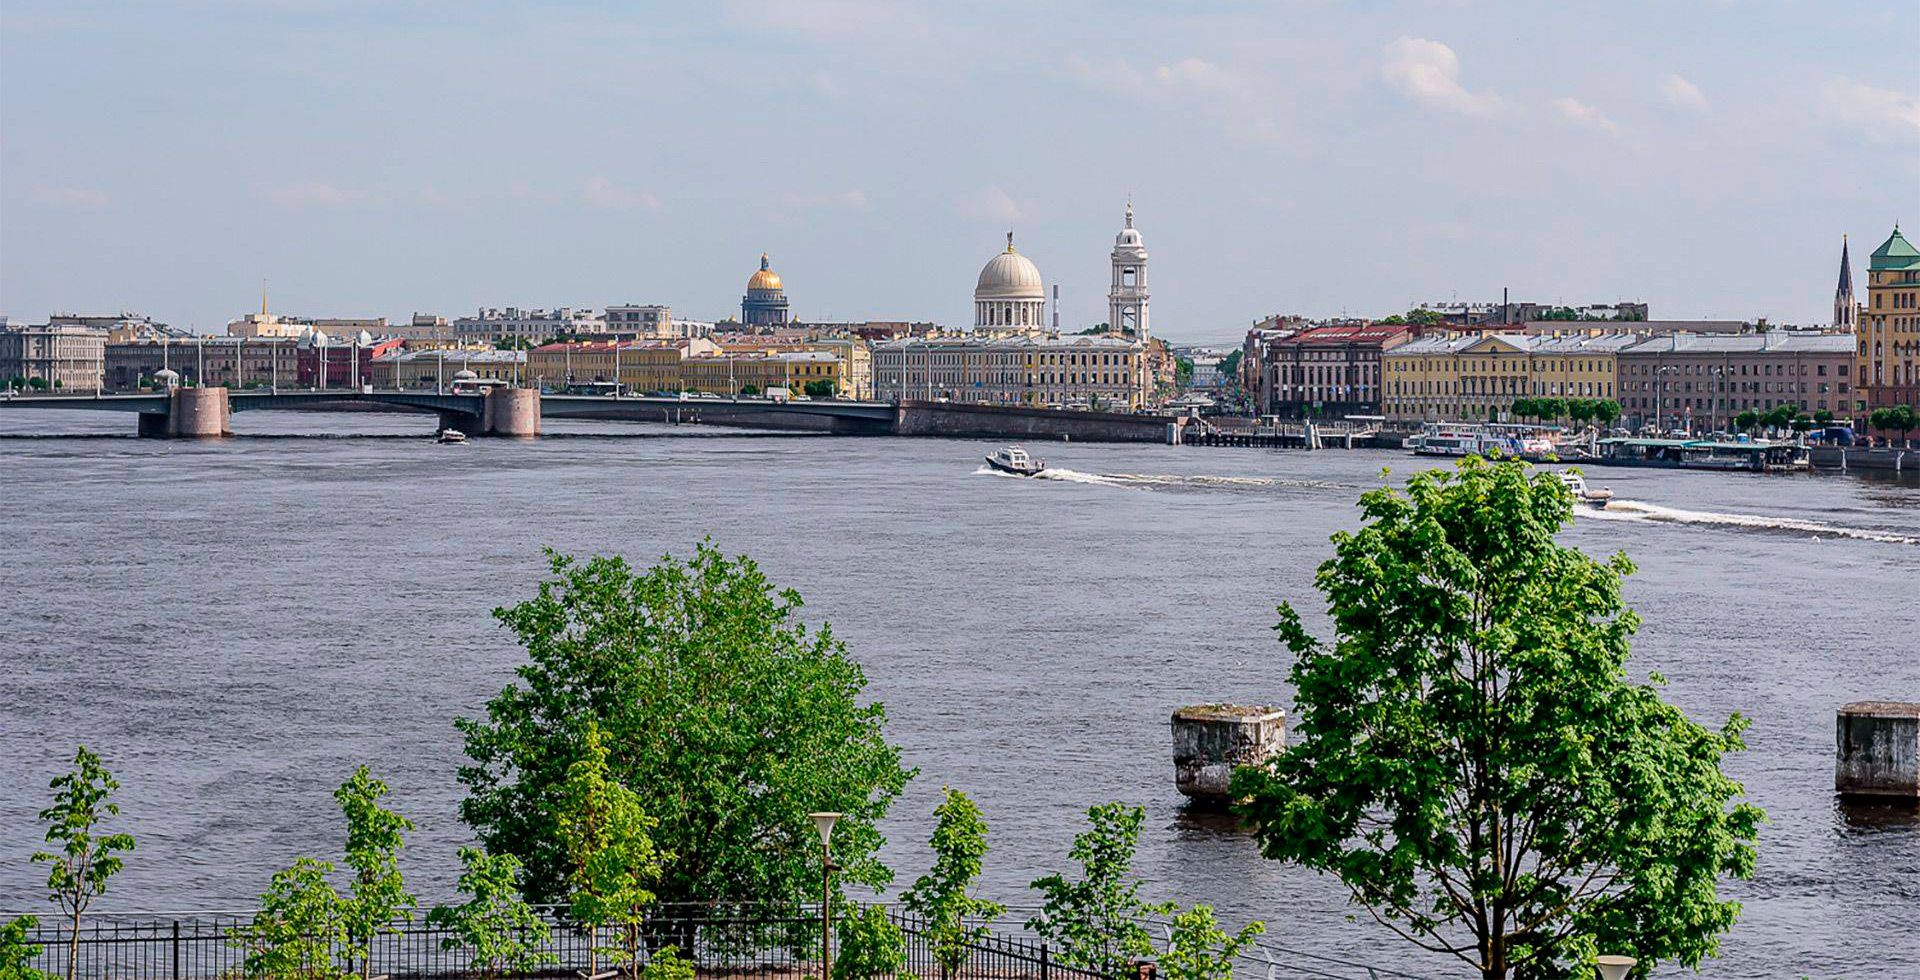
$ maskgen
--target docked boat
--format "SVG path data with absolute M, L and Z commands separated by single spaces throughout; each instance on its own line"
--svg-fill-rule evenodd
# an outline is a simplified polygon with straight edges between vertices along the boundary
M 1561 471 L 1557 476 L 1571 493 L 1576 504 L 1585 504 L 1598 509 L 1605 508 L 1615 495 L 1610 488 L 1591 489 L 1579 473 L 1571 471 Z
M 1511 424 L 1427 423 L 1419 434 L 1408 439 L 1406 444 L 1415 455 L 1442 457 L 1480 456 L 1518 458 L 1530 461 L 1551 461 L 1559 458 L 1559 448 L 1550 436 L 1550 431 L 1536 426 Z
M 1013 475 L 1030 477 L 1038 475 L 1045 469 L 1044 460 L 1031 457 L 1022 447 L 1010 446 L 995 451 L 984 458 L 991 469 Z
M 442 444 L 464 444 L 467 440 L 466 434 L 458 430 L 450 427 L 439 430 L 436 437 L 436 442 Z
M 1600 440 L 1597 455 L 1591 462 L 1610 465 L 1750 472 L 1779 472 L 1802 471 L 1810 468 L 1809 451 L 1805 446 L 1785 442 L 1666 439 L 1611 438 Z

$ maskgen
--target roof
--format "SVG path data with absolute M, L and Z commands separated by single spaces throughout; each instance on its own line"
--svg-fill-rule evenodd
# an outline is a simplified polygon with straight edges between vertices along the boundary
M 1602 353 L 1614 353 L 1634 345 L 1646 338 L 1638 335 L 1617 333 L 1611 334 L 1551 337 L 1544 336 L 1537 338 L 1533 346 L 1534 353 L 1552 355 L 1576 355 Z
M 1878 271 L 1920 269 L 1920 249 L 1916 249 L 1903 235 L 1896 224 L 1891 236 L 1871 254 L 1869 270 Z
M 1479 339 L 1477 336 L 1431 336 L 1413 340 L 1386 351 L 1383 356 L 1391 358 L 1397 357 L 1455 353 Z
M 1093 336 L 1078 335 L 1066 337 L 1037 337 L 1019 336 L 999 338 L 964 336 L 933 338 L 904 338 L 880 342 L 874 345 L 876 350 L 967 349 L 1034 349 L 1048 351 L 1075 350 L 1092 350 L 1098 352 L 1127 352 L 1140 349 L 1141 345 L 1137 342 L 1109 336 Z
M 1363 344 L 1382 342 L 1410 331 L 1408 324 L 1366 323 L 1336 324 L 1307 328 L 1279 342 L 1283 345 L 1297 345 L 1358 343 Z
M 1764 334 L 1716 335 L 1701 335 L 1681 333 L 1649 338 L 1620 351 L 1621 356 L 1650 356 L 1664 354 L 1745 354 L 1778 353 L 1823 354 L 1839 355 L 1852 353 L 1855 341 L 1854 335 L 1841 333 L 1815 334 L 1770 331 Z

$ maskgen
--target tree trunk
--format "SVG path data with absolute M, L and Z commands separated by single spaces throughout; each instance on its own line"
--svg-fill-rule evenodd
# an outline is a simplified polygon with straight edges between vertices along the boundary
M 72 923 L 69 940 L 69 956 L 67 966 L 67 980 L 75 980 L 77 973 L 77 955 L 79 944 L 79 933 L 82 911 L 76 901 L 72 917 Z

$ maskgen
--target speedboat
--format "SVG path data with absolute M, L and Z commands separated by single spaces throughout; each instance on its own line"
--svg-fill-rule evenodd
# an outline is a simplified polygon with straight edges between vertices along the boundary
M 985 461 L 992 469 L 1013 475 L 1031 477 L 1037 475 L 1045 469 L 1044 460 L 1033 458 L 1022 447 L 1010 446 L 995 451 L 985 457 Z
M 1610 488 L 1590 489 L 1580 474 L 1572 471 L 1560 471 L 1558 477 L 1571 493 L 1575 502 L 1589 505 L 1599 509 L 1605 508 L 1608 502 L 1612 500 L 1614 495 Z
M 467 439 L 466 435 L 459 430 L 450 427 L 439 430 L 436 437 L 436 442 L 442 444 L 464 444 Z

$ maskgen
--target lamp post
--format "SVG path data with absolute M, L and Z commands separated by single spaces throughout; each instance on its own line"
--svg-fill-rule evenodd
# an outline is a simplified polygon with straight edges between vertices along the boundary
M 1622 955 L 1601 955 L 1596 958 L 1596 964 L 1597 970 L 1602 980 L 1624 980 L 1637 963 L 1636 958 Z
M 830 852 L 830 840 L 835 823 L 844 815 L 837 812 L 815 812 L 808 815 L 818 832 L 821 839 L 823 870 L 822 913 L 822 980 L 828 980 L 831 976 L 831 914 L 830 910 L 832 862 Z

